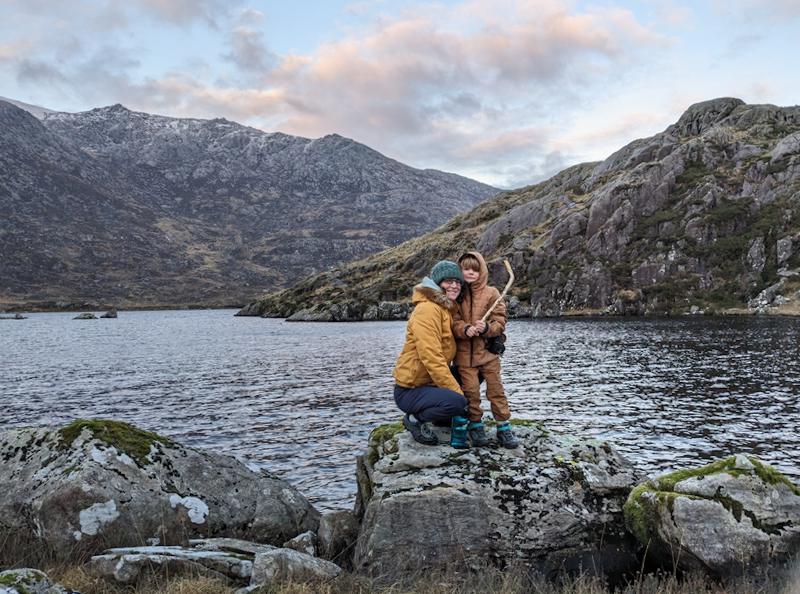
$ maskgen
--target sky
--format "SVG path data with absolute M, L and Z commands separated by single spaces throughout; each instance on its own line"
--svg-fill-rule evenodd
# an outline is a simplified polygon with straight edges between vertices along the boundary
M 225 118 L 264 130 L 315 138 L 334 133 L 354 139 L 409 165 L 458 173 L 506 189 L 535 183 L 575 163 L 601 160 L 630 141 L 663 131 L 692 103 L 730 95 L 751 103 L 800 104 L 800 77 L 795 59 L 800 53 L 800 0 L 669 0 L 592 2 L 541 0 L 481 0 L 422 2 L 409 0 L 289 1 L 207 0 L 0 0 L 0 95 L 59 111 L 80 111 L 120 103 L 133 110 L 178 117 Z

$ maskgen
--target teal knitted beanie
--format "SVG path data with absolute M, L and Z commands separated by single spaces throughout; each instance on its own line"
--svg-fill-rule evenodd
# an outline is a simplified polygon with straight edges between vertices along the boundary
M 460 266 L 455 262 L 447 260 L 443 260 L 436 263 L 432 268 L 429 277 L 437 284 L 441 284 L 442 281 L 446 279 L 457 279 L 463 283 L 463 277 Z

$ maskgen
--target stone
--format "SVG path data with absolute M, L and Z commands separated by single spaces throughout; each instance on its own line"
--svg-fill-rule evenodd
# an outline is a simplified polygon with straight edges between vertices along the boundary
M 757 312 L 762 313 L 774 304 L 775 300 L 780 294 L 786 282 L 785 278 L 781 278 L 778 283 L 773 284 L 763 290 L 755 297 L 748 301 L 748 308 Z
M 79 420 L 60 428 L 47 427 L 9 430 L 0 434 L 0 526 L 7 537 L 0 545 L 0 558 L 28 548 L 51 550 L 56 558 L 75 559 L 115 546 L 140 546 L 152 541 L 167 545 L 186 544 L 190 538 L 227 537 L 278 545 L 300 533 L 318 528 L 319 512 L 290 484 L 264 471 L 255 472 L 235 458 L 185 446 L 158 435 L 118 421 Z
M 752 273 L 761 273 L 766 263 L 766 253 L 764 239 L 763 237 L 757 237 L 751 241 L 747 256 L 747 262 Z
M 353 561 L 355 570 L 374 576 L 401 577 L 407 573 L 436 567 L 523 563 L 544 572 L 581 566 L 612 572 L 636 566 L 633 540 L 625 530 L 621 508 L 639 475 L 632 465 L 605 442 L 578 439 L 550 432 L 534 422 L 516 422 L 514 429 L 522 444 L 517 450 L 500 449 L 494 441 L 485 449 L 456 450 L 446 445 L 430 447 L 415 442 L 399 423 L 381 426 L 371 433 L 367 449 L 357 462 L 358 491 L 356 509 L 361 525 Z M 448 429 L 440 429 L 440 443 L 448 443 Z
M 4 571 L 0 572 L 0 594 L 81 594 L 51 581 L 47 575 L 43 572 L 35 569 L 27 568 Z
M 341 573 L 341 568 L 329 561 L 321 559 L 290 549 L 275 549 L 275 550 L 257 554 L 254 561 L 251 586 L 257 585 L 262 586 L 269 585 L 274 582 L 298 582 L 330 579 L 335 577 Z
M 310 531 L 307 531 L 291 539 L 283 544 L 283 548 L 291 549 L 312 556 L 316 556 L 317 552 L 317 537 L 315 533 Z
M 102 318 L 116 319 L 118 316 L 117 310 L 114 308 L 112 308 L 100 316 Z
M 715 576 L 726 576 L 752 570 L 754 566 L 783 561 L 800 553 L 800 489 L 775 469 L 750 456 L 738 454 L 702 467 L 667 474 L 641 484 L 632 491 L 625 505 L 625 523 L 651 559 L 670 569 L 701 570 Z
M 776 241 L 777 262 L 779 267 L 784 265 L 793 254 L 793 237 L 784 237 Z
M 253 555 L 248 556 L 214 550 L 194 549 L 176 546 L 152 546 L 109 549 L 101 555 L 93 556 L 87 564 L 88 571 L 95 575 L 123 584 L 134 584 L 145 575 L 155 573 L 172 576 L 177 575 L 186 575 L 210 577 L 245 584 L 249 582 L 252 573 Z
M 72 319 L 79 320 L 83 320 L 98 319 L 96 315 L 92 313 L 83 313 L 76 316 Z
M 324 513 L 321 518 L 317 535 L 319 556 L 325 559 L 330 560 L 343 567 L 350 567 L 352 558 L 353 550 L 359 531 L 359 523 L 353 512 L 346 510 Z

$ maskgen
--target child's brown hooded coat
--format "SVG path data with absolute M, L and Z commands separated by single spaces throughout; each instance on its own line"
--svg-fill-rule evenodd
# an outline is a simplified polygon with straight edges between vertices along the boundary
M 488 285 L 488 268 L 482 255 L 478 252 L 467 252 L 478 260 L 480 267 L 478 279 L 464 288 L 461 305 L 454 316 L 453 331 L 457 339 L 457 351 L 454 363 L 459 367 L 478 367 L 498 358 L 498 355 L 489 352 L 486 348 L 486 339 L 504 334 L 507 320 L 507 311 L 505 301 L 501 300 L 495 308 L 487 321 L 487 329 L 484 334 L 470 339 L 466 334 L 466 327 L 475 320 L 480 319 L 499 297 L 500 293 L 497 289 Z

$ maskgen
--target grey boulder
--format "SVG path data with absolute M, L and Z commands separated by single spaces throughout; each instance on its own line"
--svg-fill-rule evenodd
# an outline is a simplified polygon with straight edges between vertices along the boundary
M 78 592 L 65 588 L 57 583 L 53 583 L 45 573 L 35 569 L 25 568 L 23 569 L 17 569 L 0 572 L 0 594 L 79 594 Z
M 667 474 L 641 484 L 633 490 L 625 506 L 625 523 L 652 557 L 665 566 L 689 570 L 702 570 L 712 575 L 723 576 L 740 573 L 753 566 L 785 560 L 800 552 L 800 489 L 776 470 L 754 458 L 739 454 L 701 467 Z
M 321 559 L 290 549 L 281 548 L 257 554 L 254 561 L 250 586 L 265 586 L 277 582 L 299 582 L 332 579 L 341 573 L 341 568 L 331 562 Z
M 110 549 L 101 555 L 93 556 L 87 565 L 88 570 L 95 575 L 123 584 L 134 584 L 144 575 L 152 573 L 161 573 L 172 576 L 179 575 L 186 575 L 210 577 L 227 581 L 247 583 L 251 577 L 253 563 L 252 558 L 239 554 L 214 550 L 192 549 L 176 546 L 152 546 Z
M 367 451 L 358 460 L 356 515 L 362 519 L 353 562 L 357 571 L 376 576 L 401 576 L 406 572 L 451 565 L 480 565 L 492 562 L 503 564 L 521 562 L 547 572 L 562 568 L 593 567 L 601 571 L 614 572 L 635 566 L 634 543 L 624 528 L 622 507 L 638 476 L 633 466 L 606 443 L 553 434 L 533 422 L 514 425 L 522 446 L 514 451 L 493 447 L 456 450 L 446 445 L 429 447 L 415 442 L 399 423 L 380 427 L 371 433 Z M 440 430 L 440 442 L 447 443 L 448 430 Z
M 317 552 L 317 537 L 314 532 L 308 531 L 297 536 L 283 544 L 283 548 L 291 549 L 312 556 L 316 556 Z
M 169 439 L 117 421 L 79 420 L 61 428 L 13 429 L 0 434 L 0 530 L 7 537 L 0 546 L 0 557 L 12 557 L 15 550 L 48 550 L 57 558 L 83 558 L 112 546 L 138 546 L 146 544 L 186 544 L 191 537 L 231 537 L 278 545 L 298 534 L 318 527 L 319 514 L 303 495 L 286 482 L 268 473 L 252 471 L 235 458 L 180 445 Z

